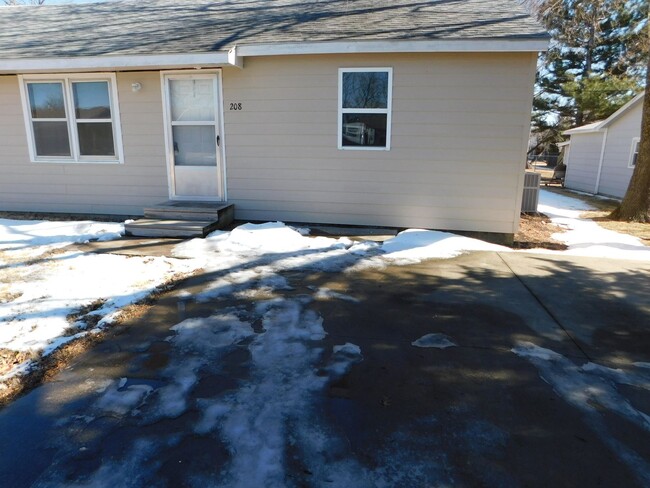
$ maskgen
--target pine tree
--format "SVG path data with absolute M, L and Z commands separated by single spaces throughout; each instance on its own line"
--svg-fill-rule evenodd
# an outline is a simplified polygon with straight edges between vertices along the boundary
M 533 130 L 547 143 L 560 141 L 563 130 L 605 118 L 618 109 L 642 89 L 649 43 L 646 32 L 648 20 L 648 4 L 646 0 L 525 0 L 529 7 L 553 37 L 549 51 L 541 56 L 533 108 Z

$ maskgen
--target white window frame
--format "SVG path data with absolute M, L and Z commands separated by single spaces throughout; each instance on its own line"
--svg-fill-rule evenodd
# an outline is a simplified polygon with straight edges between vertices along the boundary
M 61 73 L 63 74 L 23 75 L 18 76 L 25 126 L 28 139 L 28 147 L 31 162 L 35 163 L 116 164 L 123 164 L 123 149 L 116 77 L 115 73 Z M 79 81 L 84 82 L 107 82 L 109 87 L 108 91 L 111 114 L 111 121 L 113 132 L 114 156 L 81 156 L 80 151 L 77 128 L 77 122 L 89 122 L 98 121 L 94 119 L 77 119 L 75 113 L 72 84 Z M 27 85 L 32 82 L 41 83 L 62 83 L 63 93 L 71 156 L 37 156 Z
M 392 109 L 392 92 L 393 68 L 389 67 L 361 67 L 349 68 L 347 67 L 338 69 L 338 129 L 337 133 L 338 143 L 337 145 L 339 150 L 352 150 L 389 151 L 391 147 Z M 342 92 L 343 84 L 343 74 L 351 72 L 388 72 L 387 101 L 387 108 L 362 109 L 358 108 L 343 108 L 343 96 Z M 342 133 L 343 129 L 342 116 L 347 113 L 387 114 L 386 141 L 386 147 L 370 146 L 344 146 L 342 142 Z
M 637 158 L 638 160 L 638 155 L 640 148 L 640 137 L 635 137 L 633 138 L 632 139 L 632 143 L 629 157 L 628 162 L 628 168 L 634 168 L 635 166 L 633 163 L 634 159 L 634 155 L 637 154 Z

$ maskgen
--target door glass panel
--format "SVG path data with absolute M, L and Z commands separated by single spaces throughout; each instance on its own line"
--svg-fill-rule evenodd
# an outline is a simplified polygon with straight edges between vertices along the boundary
M 72 84 L 75 109 L 75 115 L 77 119 L 110 119 L 111 115 L 110 102 L 108 88 L 108 82 L 76 82 Z
M 212 79 L 197 79 L 195 80 L 170 80 L 171 104 L 171 109 L 172 121 L 215 121 L 215 105 Z
M 66 118 L 62 85 L 61 83 L 27 83 L 29 98 L 32 118 Z
M 176 166 L 216 166 L 216 154 L 215 129 L 214 125 L 204 126 L 181 125 L 172 127 L 174 159 Z
M 68 125 L 66 121 L 58 122 L 42 122 L 34 121 L 33 128 L 34 138 L 37 156 L 71 156 L 69 141 L 68 130 Z
M 102 123 L 77 123 L 80 152 L 81 156 L 115 156 L 115 150 L 113 136 L 112 123 Z

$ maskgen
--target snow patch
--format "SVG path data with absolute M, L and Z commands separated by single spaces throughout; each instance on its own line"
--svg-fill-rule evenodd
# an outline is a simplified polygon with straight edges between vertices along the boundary
M 335 299 L 346 301 L 359 304 L 360 300 L 356 298 L 349 295 L 338 292 L 325 287 L 322 287 L 317 289 L 314 295 L 314 299 L 325 301 Z
M 213 315 L 207 318 L 196 318 L 188 319 L 170 328 L 176 333 L 169 339 L 175 351 L 169 365 L 164 369 L 163 376 L 169 381 L 166 385 L 156 390 L 154 411 L 149 416 L 155 418 L 167 417 L 175 418 L 183 414 L 189 406 L 188 401 L 189 394 L 198 381 L 200 371 L 205 368 L 211 368 L 214 372 L 219 366 L 218 360 L 228 352 L 233 350 L 240 342 L 254 335 L 253 330 L 249 324 L 240 320 L 234 313 L 225 311 Z
M 567 232 L 555 234 L 551 237 L 568 245 L 568 250 L 559 253 L 572 255 L 621 259 L 650 260 L 650 247 L 645 246 L 639 238 L 602 228 L 594 221 L 580 218 L 581 212 L 595 209 L 579 199 L 557 194 L 541 189 L 539 211 L 549 216 L 554 224 L 564 227 Z M 541 250 L 534 251 L 557 254 L 557 251 Z
M 439 333 L 430 333 L 432 334 L 427 334 L 412 342 L 411 344 L 414 346 L 424 348 L 437 348 L 442 349 L 457 346 L 449 337 L 443 334 Z
M 108 388 L 96 403 L 95 407 L 105 412 L 114 414 L 119 416 L 123 416 L 132 412 L 145 402 L 150 393 L 153 391 L 153 387 L 149 385 L 132 385 L 125 388 L 126 378 L 122 378 L 119 382 L 114 382 L 114 384 Z
M 362 361 L 363 357 L 359 346 L 351 343 L 347 343 L 342 345 L 335 345 L 333 348 L 333 353 L 326 370 L 334 380 L 342 377 L 349 372 L 353 365 Z
M 115 312 L 146 297 L 174 274 L 188 272 L 194 268 L 183 261 L 164 258 L 136 258 L 107 254 L 96 255 L 90 254 L 64 253 L 51 260 L 27 265 L 12 269 L 14 280 L 12 291 L 20 296 L 10 302 L 0 304 L 0 319 L 3 323 L 0 333 L 0 347 L 20 351 L 52 351 L 54 346 L 62 344 L 68 340 L 63 335 L 72 327 L 68 317 L 83 308 L 98 304 L 98 308 L 87 315 L 105 318 L 96 325 L 103 326 L 115 319 Z M 77 326 L 85 326 L 82 316 Z
M 0 234 L 1 238 L 0 249 L 16 249 L 32 247 L 43 247 L 54 244 L 59 246 L 74 243 L 81 243 L 93 240 L 110 240 L 119 238 L 124 232 L 124 225 L 119 223 L 84 221 L 54 221 L 20 220 L 0 219 Z
M 511 252 L 510 248 L 489 243 L 476 239 L 461 236 L 451 233 L 418 229 L 407 229 L 396 236 L 384 242 L 381 248 L 385 253 L 382 257 L 394 264 L 405 264 L 418 262 L 426 259 L 441 258 L 451 258 L 468 251 L 486 251 Z
M 646 486 L 650 484 L 650 464 L 637 453 L 615 438 L 614 433 L 610 432 L 602 417 L 601 410 L 606 410 L 622 417 L 646 431 L 650 431 L 650 416 L 632 406 L 628 400 L 617 390 L 616 384 L 626 384 L 648 389 L 647 379 L 618 370 L 590 363 L 580 367 L 558 353 L 538 346 L 529 342 L 521 342 L 511 351 L 531 362 L 537 369 L 541 378 L 551 386 L 557 395 L 568 403 L 583 412 L 587 423 L 622 461 L 626 463 L 642 484 Z

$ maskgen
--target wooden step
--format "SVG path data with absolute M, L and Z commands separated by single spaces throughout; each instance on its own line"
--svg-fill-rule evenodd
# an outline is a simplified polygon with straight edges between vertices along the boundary
M 202 220 L 162 219 L 154 219 L 144 218 L 125 224 L 125 231 L 126 235 L 145 237 L 203 237 L 220 227 L 218 220 Z
M 154 219 L 162 219 L 195 220 L 199 221 L 212 220 L 227 221 L 226 226 L 231 222 L 234 215 L 234 204 L 207 202 L 191 202 L 169 201 L 150 207 L 144 208 L 144 217 Z

